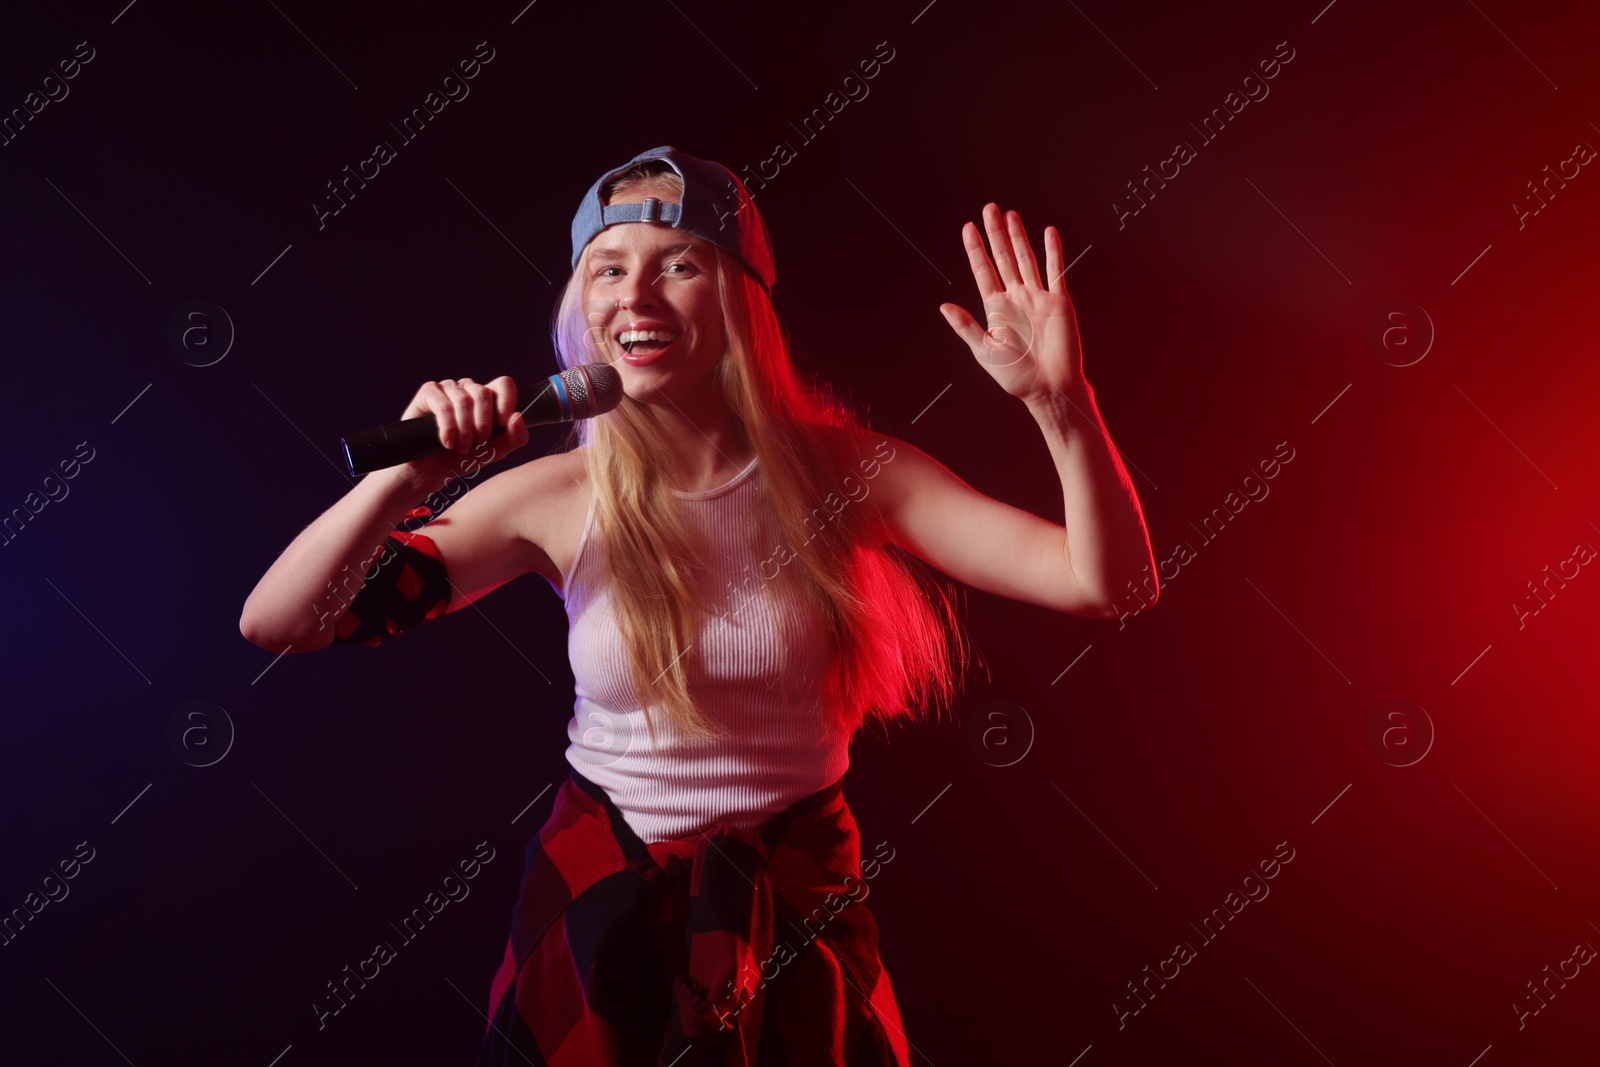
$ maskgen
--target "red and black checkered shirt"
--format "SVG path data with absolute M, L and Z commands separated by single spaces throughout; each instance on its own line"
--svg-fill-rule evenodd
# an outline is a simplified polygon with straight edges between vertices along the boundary
M 890 982 L 878 956 L 876 922 L 863 903 L 869 887 L 862 875 L 858 831 L 838 781 L 791 807 L 754 832 L 719 823 L 693 836 L 647 844 L 632 831 L 603 789 L 573 770 L 557 792 L 550 818 L 530 844 L 505 956 L 491 984 L 489 1019 L 477 1062 L 480 1066 L 508 1064 L 668 1067 L 716 1065 L 863 1065 L 909 1067 L 908 1045 Z

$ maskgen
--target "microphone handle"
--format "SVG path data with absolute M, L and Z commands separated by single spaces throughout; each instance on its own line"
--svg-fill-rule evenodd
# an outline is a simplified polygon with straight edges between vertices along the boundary
M 446 450 L 440 442 L 436 417 L 431 413 L 418 417 L 397 421 L 344 437 L 341 442 L 349 474 L 353 477 L 426 457 Z M 559 375 L 541 382 L 541 389 L 520 409 L 526 424 L 532 426 L 560 423 L 574 420 L 570 406 L 563 403 L 555 385 Z M 493 434 L 497 435 L 505 431 L 496 418 Z

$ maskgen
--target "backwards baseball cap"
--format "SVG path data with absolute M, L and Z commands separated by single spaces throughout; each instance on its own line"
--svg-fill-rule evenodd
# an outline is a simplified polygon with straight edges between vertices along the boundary
M 651 222 L 673 226 L 734 254 L 770 291 L 776 276 L 770 237 L 747 189 L 730 170 L 720 164 L 685 154 L 668 145 L 644 152 L 603 175 L 588 190 L 572 222 L 572 266 L 575 270 L 585 246 L 607 226 L 627 222 Z M 664 203 L 653 197 L 640 203 L 602 204 L 600 192 L 609 181 L 634 165 L 653 160 L 665 161 L 684 183 L 681 203 Z

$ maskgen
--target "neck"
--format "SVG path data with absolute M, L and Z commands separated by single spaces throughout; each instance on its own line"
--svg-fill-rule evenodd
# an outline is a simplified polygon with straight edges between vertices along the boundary
M 664 398 L 651 407 L 666 436 L 665 446 L 672 454 L 671 468 L 677 471 L 674 487 L 692 493 L 716 487 L 748 464 L 752 453 L 744 428 L 722 398 L 706 394 L 698 404 Z

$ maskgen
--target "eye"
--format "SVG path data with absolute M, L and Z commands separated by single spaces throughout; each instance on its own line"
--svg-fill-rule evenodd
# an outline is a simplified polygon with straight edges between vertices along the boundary
M 607 272 L 616 271 L 620 271 L 620 267 L 611 266 L 600 268 L 596 273 L 596 277 L 611 277 L 616 276 Z

